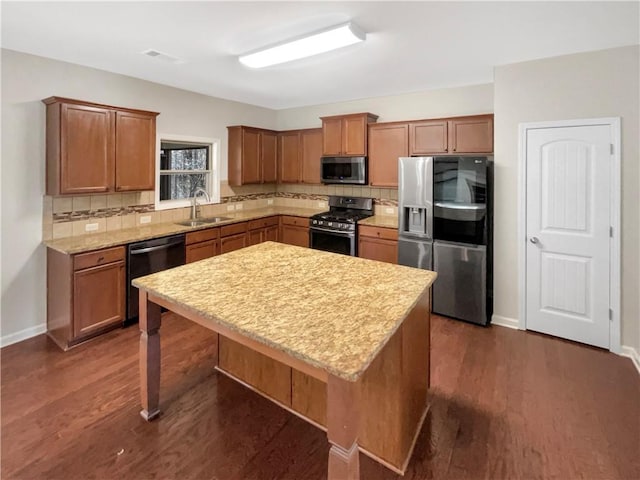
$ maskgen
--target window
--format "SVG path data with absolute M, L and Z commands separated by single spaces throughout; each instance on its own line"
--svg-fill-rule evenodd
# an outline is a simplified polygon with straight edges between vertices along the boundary
M 219 203 L 219 141 L 215 139 L 207 139 L 169 135 L 158 135 L 158 163 L 156 185 L 156 209 L 178 208 L 179 207 L 188 206 L 196 190 L 202 187 L 209 195 L 212 203 Z M 198 199 L 201 204 L 205 199 Z

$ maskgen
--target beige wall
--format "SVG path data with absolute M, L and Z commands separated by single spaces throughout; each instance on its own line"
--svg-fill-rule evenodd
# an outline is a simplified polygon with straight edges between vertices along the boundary
M 640 100 L 639 46 L 633 46 L 496 67 L 495 72 L 495 253 L 495 314 L 513 319 L 518 319 L 517 222 L 518 182 L 518 125 L 523 122 L 605 117 L 622 117 L 622 343 L 640 350 L 640 223 L 638 213 L 640 202 L 639 108 Z
M 320 117 L 350 113 L 369 112 L 379 116 L 378 122 L 445 117 L 489 113 L 493 113 L 493 84 L 488 84 L 434 90 L 420 93 L 371 98 L 345 102 L 281 110 L 277 112 L 277 123 L 279 130 L 320 127 L 321 123 Z
M 246 123 L 260 127 L 273 128 L 277 125 L 275 111 L 245 104 L 218 99 L 128 77 L 57 61 L 6 50 L 2 50 L 2 172 L 1 195 L 2 199 L 1 232 L 2 297 L 0 335 L 4 337 L 26 329 L 38 329 L 45 321 L 45 249 L 41 246 L 45 165 L 45 108 L 40 99 L 55 95 L 114 105 L 162 112 L 157 119 L 157 132 L 165 133 L 217 138 L 221 139 L 221 177 L 226 179 L 227 125 Z

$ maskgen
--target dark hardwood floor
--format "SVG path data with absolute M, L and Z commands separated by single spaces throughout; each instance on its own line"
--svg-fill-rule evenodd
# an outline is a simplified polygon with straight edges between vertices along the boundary
M 162 417 L 148 424 L 139 417 L 138 366 L 138 333 L 136 327 L 115 331 L 63 354 L 45 335 L 1 349 L 1 477 L 5 479 L 325 479 L 328 449 L 326 434 L 212 369 L 210 332 L 177 316 L 166 315 L 162 324 Z M 434 316 L 432 324 L 432 379 L 431 406 L 405 479 L 507 479 L 530 478 L 569 479 L 640 479 L 640 379 L 630 360 L 600 350 L 549 337 L 497 327 L 482 328 Z M 362 479 L 394 479 L 398 476 L 361 454 Z

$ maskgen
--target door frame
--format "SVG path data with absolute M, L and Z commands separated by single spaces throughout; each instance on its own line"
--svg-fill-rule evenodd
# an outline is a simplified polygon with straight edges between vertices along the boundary
M 609 281 L 609 292 L 611 315 L 609 330 L 609 351 L 616 353 L 621 353 L 621 329 L 620 325 L 621 301 L 621 152 L 621 122 L 620 117 L 608 117 L 604 118 L 579 119 L 523 123 L 519 123 L 518 168 L 518 266 L 519 310 L 518 329 L 526 330 L 527 321 L 526 316 L 526 253 L 527 237 L 526 232 L 527 168 L 527 135 L 530 130 L 552 128 L 605 125 L 610 128 L 613 147 L 610 192 L 610 210 L 611 226 L 613 230 L 609 245 L 610 262 Z

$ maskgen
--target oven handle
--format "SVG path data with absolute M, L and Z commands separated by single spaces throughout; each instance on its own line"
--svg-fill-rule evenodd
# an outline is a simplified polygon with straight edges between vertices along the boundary
M 310 231 L 314 231 L 328 233 L 333 234 L 338 236 L 355 237 L 355 232 L 344 232 L 328 229 L 326 229 L 318 227 L 310 227 Z

